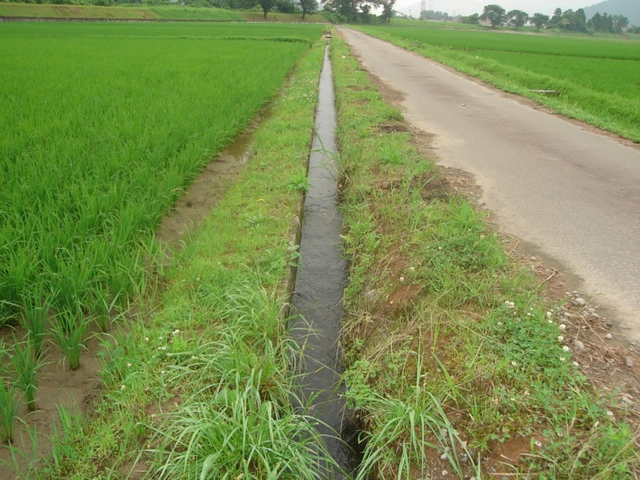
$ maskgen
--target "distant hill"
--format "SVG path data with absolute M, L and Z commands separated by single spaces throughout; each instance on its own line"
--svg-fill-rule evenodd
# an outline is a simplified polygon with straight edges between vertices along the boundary
M 598 12 L 601 14 L 606 13 L 610 15 L 622 15 L 628 18 L 630 25 L 640 26 L 640 0 L 607 0 L 585 8 L 584 9 L 586 18 L 589 19 Z

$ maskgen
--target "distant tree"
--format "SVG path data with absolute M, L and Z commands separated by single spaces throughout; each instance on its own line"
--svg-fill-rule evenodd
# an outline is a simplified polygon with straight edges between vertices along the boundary
M 485 21 L 490 21 L 492 28 L 503 24 L 505 19 L 505 9 L 498 5 L 492 4 L 490 5 L 486 5 L 480 18 Z
M 390 23 L 391 18 L 393 17 L 394 11 L 395 0 L 380 0 L 380 4 L 383 8 L 381 16 L 383 23 Z
M 536 29 L 537 33 L 540 29 L 548 24 L 550 19 L 549 16 L 540 13 L 536 13 L 530 18 L 531 22 L 534 26 Z
M 604 26 L 602 16 L 598 11 L 597 13 L 593 15 L 591 19 L 587 22 L 588 27 L 596 31 L 604 31 Z
M 448 13 L 439 11 L 429 10 L 425 10 L 420 13 L 420 18 L 422 19 L 439 20 L 445 20 L 445 21 L 449 19 L 449 17 Z
M 507 24 L 514 26 L 516 30 L 517 30 L 526 23 L 529 18 L 528 14 L 526 12 L 519 10 L 511 10 L 506 14 Z
M 613 28 L 615 33 L 622 33 L 626 30 L 629 25 L 629 21 L 628 18 L 622 15 L 614 15 L 613 18 Z
M 302 19 L 305 19 L 306 14 L 315 14 L 318 10 L 318 4 L 317 0 L 299 0 L 299 6 L 302 11 Z
M 269 11 L 274 7 L 276 3 L 275 0 L 258 0 L 258 3 L 261 7 L 263 11 L 263 17 L 266 18 Z
M 278 12 L 292 14 L 296 13 L 297 9 L 296 5 L 290 0 L 277 0 L 276 5 Z
M 479 24 L 480 19 L 480 15 L 476 13 L 471 15 L 464 17 L 463 16 L 462 23 L 469 24 Z
M 548 26 L 551 28 L 558 28 L 560 27 L 560 23 L 562 19 L 562 11 L 560 8 L 556 8 L 552 17 L 549 21 Z

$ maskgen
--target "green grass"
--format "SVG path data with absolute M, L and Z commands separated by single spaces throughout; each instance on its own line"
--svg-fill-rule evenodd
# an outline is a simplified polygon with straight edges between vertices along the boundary
M 141 469 L 151 476 L 165 478 L 240 478 L 325 478 L 324 447 L 314 428 L 315 420 L 292 406 L 297 393 L 297 367 L 299 348 L 287 335 L 286 285 L 296 250 L 289 245 L 294 237 L 302 200 L 301 192 L 289 183 L 306 166 L 312 135 L 319 73 L 323 56 L 322 45 L 315 45 L 298 63 L 256 134 L 251 150 L 255 152 L 242 175 L 189 240 L 173 265 L 165 269 L 166 288 L 153 313 L 143 319 L 135 314 L 123 329 L 122 323 L 104 338 L 103 396 L 95 405 L 95 416 L 86 419 L 62 410 L 60 436 L 54 443 L 52 457 L 29 473 L 35 478 L 86 478 L 124 476 Z
M 555 306 L 545 302 L 532 275 L 514 265 L 504 252 L 500 239 L 467 201 L 445 190 L 441 173 L 411 145 L 410 135 L 403 131 L 399 112 L 384 103 L 342 41 L 333 39 L 333 59 L 336 83 L 345 222 L 344 244 L 350 264 L 350 282 L 344 297 L 348 313 L 342 339 L 348 368 L 345 374 L 348 403 L 362 423 L 365 450 L 360 479 L 372 475 L 381 478 L 428 477 L 444 469 L 459 476 L 491 475 L 489 459 L 504 461 L 499 455 L 501 445 L 524 442 L 520 464 L 509 466 L 505 473 L 556 478 L 628 478 L 639 473 L 640 457 L 633 428 L 624 421 L 631 415 L 612 398 L 596 390 L 573 363 L 571 349 L 562 336 L 562 318 Z
M 581 120 L 635 141 L 640 141 L 640 85 L 637 80 L 640 69 L 640 51 L 637 41 L 604 39 L 586 37 L 507 34 L 485 31 L 436 28 L 430 25 L 423 27 L 358 27 L 364 31 L 404 47 L 494 85 L 506 91 L 526 96 L 563 114 Z M 547 97 L 531 90 L 553 90 L 559 92 L 559 96 Z

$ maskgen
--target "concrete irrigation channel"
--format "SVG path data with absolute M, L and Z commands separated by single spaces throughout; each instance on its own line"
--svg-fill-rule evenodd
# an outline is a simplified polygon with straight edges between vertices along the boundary
M 304 398 L 311 407 L 311 413 L 321 422 L 318 428 L 321 434 L 325 435 L 328 450 L 339 465 L 346 471 L 352 471 L 358 466 L 356 456 L 347 443 L 330 435 L 339 432 L 345 439 L 353 429 L 347 424 L 341 379 L 342 369 L 338 342 L 344 310 L 342 302 L 343 292 L 347 282 L 347 264 L 343 254 L 341 236 L 342 216 L 338 208 L 336 114 L 331 64 L 329 58 L 330 45 L 328 40 L 320 79 L 318 105 L 316 112 L 315 131 L 309 162 L 309 188 L 305 198 L 300 247 L 300 259 L 292 302 L 294 312 L 301 315 L 292 326 L 292 334 L 304 347 L 303 370 L 305 374 L 303 386 Z M 342 478 L 339 473 L 335 471 L 335 478 Z

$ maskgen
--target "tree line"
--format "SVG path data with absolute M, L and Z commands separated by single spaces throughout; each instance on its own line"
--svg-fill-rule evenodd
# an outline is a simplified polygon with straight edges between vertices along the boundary
M 472 24 L 478 24 L 482 21 L 489 22 L 492 28 L 504 25 L 513 27 L 517 30 L 529 22 L 538 31 L 542 28 L 555 28 L 572 31 L 585 32 L 598 32 L 621 33 L 628 31 L 640 34 L 640 27 L 629 27 L 629 19 L 622 15 L 612 15 L 596 13 L 588 22 L 583 8 L 575 10 L 570 9 L 563 11 L 558 7 L 550 17 L 541 13 L 536 13 L 531 16 L 522 10 L 513 10 L 506 12 L 504 8 L 496 4 L 485 6 L 482 14 L 474 14 L 463 18 L 463 23 Z

